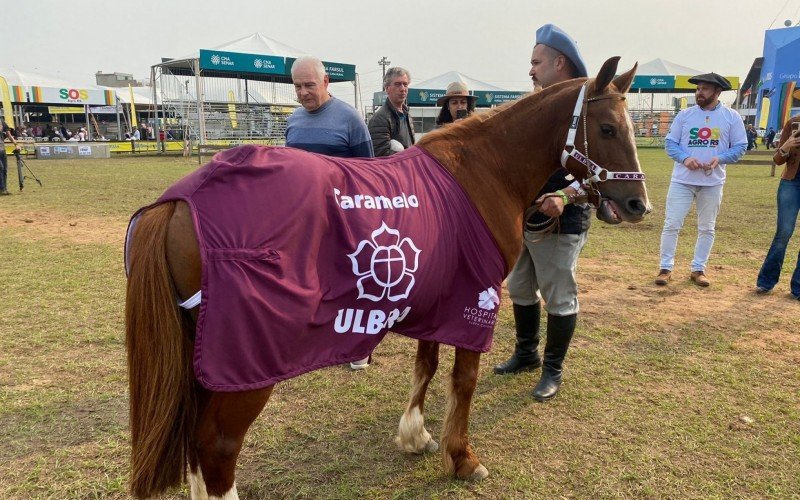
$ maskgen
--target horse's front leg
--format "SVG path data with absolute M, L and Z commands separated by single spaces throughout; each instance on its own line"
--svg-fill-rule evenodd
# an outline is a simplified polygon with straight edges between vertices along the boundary
M 468 434 L 468 425 L 472 396 L 476 386 L 479 367 L 480 353 L 456 347 L 455 363 L 452 373 L 442 440 L 443 455 L 446 471 L 456 475 L 459 479 L 479 480 L 488 476 L 488 470 L 482 465 L 474 454 L 469 443 Z
M 439 343 L 419 340 L 412 383 L 412 389 L 409 403 L 400 420 L 398 434 L 395 441 L 402 450 L 411 453 L 435 452 L 439 447 L 424 426 L 424 402 L 428 386 L 438 367 Z

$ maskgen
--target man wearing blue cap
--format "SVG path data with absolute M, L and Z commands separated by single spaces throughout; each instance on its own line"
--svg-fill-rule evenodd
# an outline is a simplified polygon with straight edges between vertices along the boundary
M 539 194 L 537 201 L 544 199 L 541 208 L 527 220 L 524 247 L 516 264 L 506 281 L 513 307 L 516 330 L 516 344 L 514 352 L 508 360 L 494 367 L 496 374 L 512 374 L 531 370 L 542 366 L 542 377 L 532 393 L 537 401 L 547 401 L 555 396 L 561 384 L 563 362 L 575 329 L 578 310 L 576 271 L 578 257 L 586 241 L 590 220 L 590 208 L 586 205 L 569 204 L 574 197 L 583 194 L 579 183 L 567 180 L 568 171 L 562 168 L 553 174 Z M 529 72 L 535 87 L 545 87 L 574 78 L 587 77 L 587 70 L 574 41 L 561 29 L 550 23 L 538 29 Z M 541 307 L 539 302 L 543 297 L 548 315 L 544 360 L 538 352 Z M 550 217 L 557 217 L 559 230 L 555 233 L 537 233 L 529 231 L 546 225 Z M 546 193 L 560 196 L 542 198 Z

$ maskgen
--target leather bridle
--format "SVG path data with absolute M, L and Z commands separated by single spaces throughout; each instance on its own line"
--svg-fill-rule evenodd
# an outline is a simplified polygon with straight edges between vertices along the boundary
M 586 195 L 587 201 L 596 209 L 600 207 L 603 198 L 596 185 L 609 180 L 634 181 L 645 181 L 646 175 L 641 172 L 624 172 L 610 171 L 604 168 L 589 158 L 588 129 L 587 123 L 588 103 L 608 99 L 627 99 L 623 93 L 615 93 L 605 94 L 589 98 L 585 97 L 590 81 L 586 81 L 581 87 L 572 115 L 564 149 L 561 155 L 561 164 L 565 169 L 569 159 L 573 158 L 586 168 L 586 176 L 579 180 Z M 555 221 L 551 218 L 539 224 L 532 224 L 527 221 L 532 212 L 537 210 L 541 207 L 535 204 L 526 211 L 524 217 L 526 230 L 535 233 L 552 232 Z M 580 152 L 575 144 L 578 129 L 582 121 L 583 127 L 583 137 L 584 153 Z M 584 113 L 584 105 L 586 105 L 586 109 Z M 574 178 L 574 174 L 569 174 Z
M 580 180 L 589 193 L 598 194 L 595 184 L 611 180 L 636 181 L 645 181 L 646 177 L 643 172 L 622 172 L 610 171 L 600 166 L 589 157 L 588 131 L 587 121 L 588 109 L 588 103 L 608 99 L 618 99 L 625 100 L 625 95 L 620 93 L 605 94 L 589 98 L 584 97 L 589 83 L 588 81 L 581 87 L 571 120 L 564 149 L 561 155 L 561 165 L 566 168 L 567 161 L 571 158 L 575 159 L 587 169 L 586 176 Z M 584 154 L 580 152 L 574 144 L 581 121 L 583 125 Z M 593 203 L 596 207 L 600 204 L 598 198 L 598 204 Z M 584 112 L 584 105 L 586 105 L 586 112 Z

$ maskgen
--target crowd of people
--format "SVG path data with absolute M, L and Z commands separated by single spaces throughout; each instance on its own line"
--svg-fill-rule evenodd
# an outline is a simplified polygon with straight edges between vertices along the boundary
M 509 359 L 493 368 L 496 374 L 507 375 L 543 368 L 532 394 L 537 401 L 551 400 L 560 389 L 565 358 L 576 327 L 579 308 L 576 270 L 579 256 L 587 240 L 591 210 L 587 204 L 578 202 L 585 194 L 580 183 L 568 179 L 565 168 L 555 172 L 537 196 L 540 207 L 526 220 L 524 244 L 517 263 L 506 280 L 515 319 L 516 343 Z M 727 165 L 737 162 L 759 137 L 753 126 L 745 127 L 737 112 L 719 102 L 721 92 L 732 89 L 729 81 L 714 72 L 693 77 L 690 82 L 696 85 L 696 105 L 678 113 L 666 139 L 666 153 L 675 162 L 665 208 L 665 222 L 661 237 L 660 268 L 655 284 L 666 287 L 672 279 L 678 236 L 692 205 L 696 205 L 698 232 L 694 258 L 689 267 L 689 278 L 699 287 L 709 287 L 712 281 L 705 273 L 715 237 L 716 220 L 720 210 Z M 414 145 L 414 127 L 406 102 L 411 75 L 404 67 L 388 68 L 383 83 L 387 98 L 365 126 L 355 109 L 328 94 L 328 78 L 320 60 L 311 57 L 298 60 L 292 71 L 298 101 L 302 104 L 289 119 L 286 136 L 288 146 L 336 156 L 353 157 L 389 156 Z M 778 231 L 758 279 L 757 293 L 768 293 L 776 284 L 787 243 L 800 210 L 800 181 L 796 181 L 800 156 L 800 137 L 784 130 L 777 144 L 776 164 L 788 164 L 779 188 Z M 556 26 L 549 24 L 537 29 L 529 74 L 535 91 L 574 78 L 589 75 L 574 39 Z M 436 121 L 437 127 L 445 127 L 473 114 L 476 98 L 462 81 L 452 82 L 437 103 L 441 108 Z M 800 300 L 800 260 L 791 281 L 792 295 Z M 546 338 L 543 354 L 539 352 L 543 307 L 547 312 Z M 558 220 L 558 234 L 536 231 L 549 220 Z M 370 365 L 371 357 L 351 363 L 351 369 L 361 369 Z M 761 134 L 768 148 L 773 145 L 774 129 Z M 698 140 L 691 131 L 707 128 L 708 140 Z M 791 122 L 800 123 L 800 116 Z
M 86 127 L 69 128 L 64 124 L 59 123 L 53 124 L 48 123 L 44 127 L 37 125 L 24 124 L 14 129 L 10 129 L 10 133 L 16 140 L 25 140 L 32 139 L 36 141 L 63 141 L 82 142 L 91 140 L 96 141 L 103 141 L 107 140 L 103 134 L 96 133 L 91 137 Z
M 562 168 L 554 173 L 536 197 L 537 208 L 526 221 L 520 257 L 506 280 L 515 319 L 516 343 L 512 355 L 493 369 L 499 375 L 516 374 L 542 367 L 541 377 L 532 394 L 539 402 L 554 398 L 561 384 L 563 364 L 576 327 L 579 309 L 577 275 L 578 258 L 588 238 L 591 209 L 585 202 L 583 187 Z M 719 102 L 721 92 L 732 89 L 729 80 L 711 72 L 689 79 L 696 86 L 695 105 L 677 114 L 666 138 L 666 154 L 675 162 L 664 209 L 665 219 L 661 237 L 659 271 L 654 284 L 667 287 L 672 279 L 679 233 L 692 206 L 696 206 L 697 230 L 694 257 L 689 266 L 690 279 L 699 287 L 710 287 L 711 279 L 706 275 L 726 178 L 726 166 L 737 162 L 748 150 L 757 148 L 758 133 L 752 125 L 745 127 L 739 114 Z M 387 69 L 382 83 L 387 98 L 366 124 L 354 108 L 328 93 L 329 77 L 321 60 L 310 56 L 299 58 L 290 70 L 297 99 L 300 105 L 287 120 L 286 146 L 333 156 L 367 158 L 393 155 L 415 145 L 415 131 L 407 103 L 411 74 L 401 66 Z M 793 232 L 800 208 L 800 115 L 786 123 L 777 142 L 772 127 L 761 135 L 767 147 L 776 147 L 774 163 L 785 166 L 777 193 L 777 230 L 758 277 L 755 292 L 761 294 L 769 293 L 777 284 L 789 239 Z M 528 73 L 535 91 L 574 78 L 589 76 L 575 40 L 558 27 L 548 23 L 537 30 Z M 436 121 L 437 127 L 447 127 L 474 114 L 477 99 L 462 81 L 452 82 L 437 103 L 441 108 Z M 48 126 L 20 127 L 15 136 L 6 126 L 2 133 L 12 141 L 20 137 L 42 137 L 81 141 L 89 139 L 85 127 L 72 132 L 63 125 Z M 126 140 L 155 140 L 153 126 L 145 123 L 126 132 Z M 800 255 L 790 283 L 792 297 L 800 301 Z M 0 193 L 6 194 L 6 156 L 0 151 Z M 539 353 L 542 308 L 547 312 L 546 338 L 543 355 Z M 542 232 L 537 229 L 552 220 L 558 220 L 559 233 Z M 363 369 L 371 364 L 371 356 L 351 363 L 351 369 Z
M 64 124 L 60 123 L 52 124 L 48 123 L 43 127 L 38 124 L 32 125 L 27 123 L 14 128 L 10 128 L 8 133 L 16 140 L 24 140 L 29 139 L 45 141 L 81 142 L 88 141 L 109 141 L 102 132 L 96 131 L 90 136 L 88 129 L 84 126 L 80 126 L 76 128 L 71 128 Z M 137 127 L 128 129 L 125 133 L 124 137 L 127 141 L 131 139 L 138 140 L 156 140 L 154 127 L 148 123 L 142 123 Z M 162 130 L 161 135 L 161 140 L 164 140 L 164 134 Z

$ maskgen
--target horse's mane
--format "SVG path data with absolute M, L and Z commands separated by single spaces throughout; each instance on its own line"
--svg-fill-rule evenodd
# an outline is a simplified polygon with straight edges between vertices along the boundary
M 474 114 L 462 121 L 450 123 L 441 128 L 425 134 L 416 144 L 423 147 L 431 142 L 446 141 L 454 141 L 458 143 L 473 139 L 478 135 L 483 136 L 491 131 L 483 125 L 488 125 L 497 120 L 502 120 L 506 115 L 519 112 L 524 108 L 531 113 L 537 115 L 551 110 L 558 100 L 549 98 L 571 89 L 578 82 L 586 82 L 585 78 L 569 80 L 552 85 L 538 92 L 529 93 L 514 101 L 510 101 L 484 112 Z

